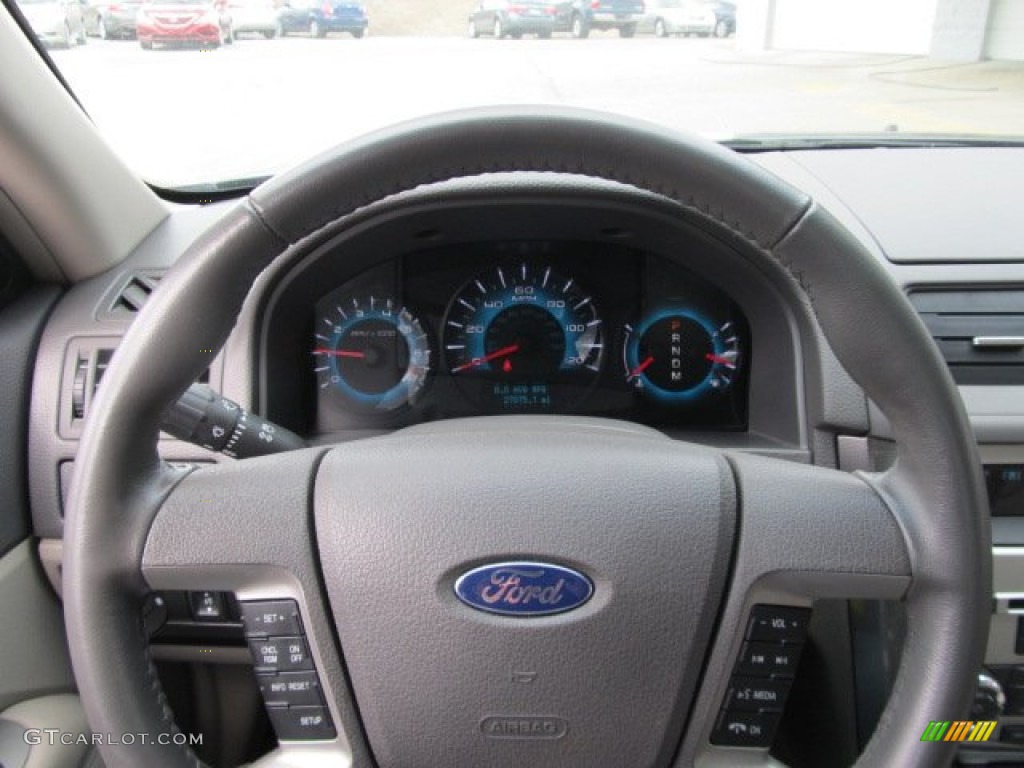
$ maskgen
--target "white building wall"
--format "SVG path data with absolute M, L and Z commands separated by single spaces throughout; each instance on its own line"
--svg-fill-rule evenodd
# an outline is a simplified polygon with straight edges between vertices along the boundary
M 929 54 L 937 4 L 948 0 L 836 0 L 774 0 L 774 13 L 770 19 L 767 45 L 776 49 L 909 54 Z M 967 4 L 975 0 L 958 0 Z
M 933 58 L 963 61 L 977 61 L 982 55 L 985 37 L 985 32 L 990 10 L 990 0 L 940 0 L 935 17 L 931 44 L 929 52 Z
M 992 0 L 983 54 L 984 58 L 1020 61 L 1024 61 L 1024 0 Z

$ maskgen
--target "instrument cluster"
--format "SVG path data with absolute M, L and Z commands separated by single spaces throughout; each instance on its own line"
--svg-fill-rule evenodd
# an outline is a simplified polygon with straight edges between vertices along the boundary
M 442 418 L 500 414 L 579 414 L 620 418 L 653 425 L 700 429 L 745 429 L 747 418 L 747 389 L 751 343 L 749 327 L 739 307 L 721 289 L 667 257 L 628 248 L 585 242 L 531 241 L 448 246 L 414 252 L 385 261 L 324 294 L 313 309 L 309 356 L 316 393 L 315 431 L 322 433 L 355 428 L 393 428 Z

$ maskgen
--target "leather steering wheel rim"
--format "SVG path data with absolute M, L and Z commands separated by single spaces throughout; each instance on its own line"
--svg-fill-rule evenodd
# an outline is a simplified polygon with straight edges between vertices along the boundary
M 376 202 L 436 181 L 508 171 L 553 171 L 616 181 L 669 198 L 709 230 L 742 244 L 749 256 L 782 265 L 808 296 L 817 321 L 841 363 L 892 423 L 900 451 L 895 468 L 876 480 L 876 489 L 899 513 L 913 582 L 905 595 L 908 629 L 898 678 L 880 722 L 859 763 L 865 765 L 931 765 L 952 759 L 952 746 L 920 743 L 920 732 L 929 721 L 965 715 L 987 635 L 991 558 L 983 482 L 969 423 L 950 375 L 909 304 L 869 253 L 813 201 L 741 157 L 717 145 L 625 119 L 576 109 L 475 109 L 403 124 L 342 146 L 262 185 L 195 243 L 166 276 L 159 291 L 134 322 L 107 371 L 80 444 L 66 516 L 64 582 L 66 626 L 76 678 L 91 726 L 98 733 L 158 733 L 176 730 L 149 655 L 139 607 L 149 588 L 140 568 L 155 512 L 182 477 L 160 461 L 155 450 L 161 414 L 211 361 L 228 336 L 253 281 L 285 248 Z M 104 745 L 108 765 L 182 766 L 199 764 L 194 754 L 178 745 Z

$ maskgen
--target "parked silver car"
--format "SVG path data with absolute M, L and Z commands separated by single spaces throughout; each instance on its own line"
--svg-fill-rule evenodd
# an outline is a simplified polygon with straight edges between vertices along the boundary
M 278 37 L 281 33 L 281 24 L 278 11 L 273 0 L 228 0 L 228 10 L 232 20 L 233 29 L 236 34 L 245 33 L 259 34 L 268 39 Z
M 76 44 L 85 44 L 87 40 L 83 9 L 86 3 L 77 0 L 19 0 L 19 7 L 31 26 L 33 31 L 43 44 L 68 48 Z
M 646 11 L 638 26 L 638 32 L 654 33 L 657 37 L 666 37 L 676 35 L 695 35 L 708 38 L 714 31 L 717 19 L 712 7 L 708 4 L 683 0 L 649 0 L 645 5 Z

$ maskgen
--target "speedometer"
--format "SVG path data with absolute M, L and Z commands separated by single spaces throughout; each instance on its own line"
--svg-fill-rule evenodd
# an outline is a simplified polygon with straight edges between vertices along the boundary
M 592 296 L 571 278 L 554 272 L 549 265 L 523 263 L 500 266 L 469 281 L 452 299 L 444 325 L 444 351 L 448 370 L 472 401 L 496 412 L 540 412 L 570 408 L 595 384 L 604 359 L 604 336 L 602 321 Z

